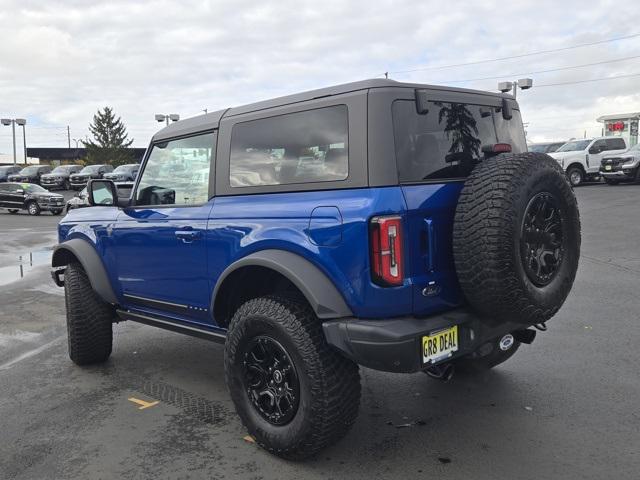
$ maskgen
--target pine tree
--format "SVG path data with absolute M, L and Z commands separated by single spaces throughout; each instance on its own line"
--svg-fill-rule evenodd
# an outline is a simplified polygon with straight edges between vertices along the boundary
M 126 128 L 120 117 L 116 117 L 112 108 L 106 106 L 101 112 L 100 108 L 93 117 L 93 123 L 88 126 L 94 140 L 83 141 L 84 145 L 87 150 L 87 159 L 89 164 L 110 164 L 116 166 L 133 162 L 133 155 L 126 149 L 133 143 L 133 139 L 128 139 Z

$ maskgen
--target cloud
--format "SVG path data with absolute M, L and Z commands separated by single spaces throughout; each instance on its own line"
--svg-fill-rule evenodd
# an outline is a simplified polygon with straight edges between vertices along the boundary
M 28 142 L 32 146 L 65 146 L 67 124 L 74 139 L 88 134 L 87 127 L 96 109 L 110 104 L 125 122 L 136 146 L 145 146 L 159 126 L 154 120 L 154 113 L 179 113 L 184 118 L 201 113 L 280 95 L 422 66 L 444 65 L 555 48 L 636 33 L 640 5 L 626 4 L 622 13 L 619 2 L 599 2 L 586 9 L 580 2 L 458 2 L 450 5 L 439 2 L 384 1 L 378 2 L 328 0 L 319 2 L 237 0 L 233 2 L 122 0 L 89 3 L 81 0 L 4 0 L 0 18 L 4 38 L 0 45 L 0 116 L 26 117 Z M 603 114 L 640 110 L 638 77 L 589 84 L 531 89 L 518 95 L 531 139 L 560 139 L 601 131 L 594 118 Z M 640 53 L 640 38 L 501 62 L 444 69 L 391 74 L 392 78 L 423 83 L 434 83 L 547 69 L 629 56 Z M 640 59 L 532 76 L 536 85 L 640 72 Z M 0 128 L 0 153 L 11 151 L 10 128 Z M 498 80 L 456 83 L 455 85 L 494 90 Z

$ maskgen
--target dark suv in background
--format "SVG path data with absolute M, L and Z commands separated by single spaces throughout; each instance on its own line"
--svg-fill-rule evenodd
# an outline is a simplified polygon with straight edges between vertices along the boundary
M 102 165 L 90 165 L 85 167 L 78 173 L 70 175 L 69 179 L 71 188 L 77 190 L 84 188 L 90 179 L 102 179 L 105 173 L 113 172 L 113 166 L 104 164 Z
M 11 182 L 15 182 L 30 183 L 40 184 L 42 175 L 46 174 L 51 172 L 51 166 L 47 165 L 32 165 L 23 168 L 20 172 L 10 175 L 8 177 L 7 181 Z
M 60 188 L 61 189 L 69 190 L 71 186 L 70 181 L 70 176 L 81 171 L 83 167 L 80 165 L 62 165 L 57 167 L 50 173 L 42 175 L 41 180 L 41 185 L 48 189 Z
M 115 182 L 132 181 L 136 179 L 140 166 L 139 164 L 128 164 L 124 165 L 121 165 L 115 168 L 113 172 L 104 174 L 103 178 L 111 180 Z
M 4 182 L 8 181 L 8 178 L 10 175 L 18 173 L 22 168 L 22 167 L 15 165 L 17 166 L 11 165 L 2 165 L 4 166 L 0 166 L 0 182 Z

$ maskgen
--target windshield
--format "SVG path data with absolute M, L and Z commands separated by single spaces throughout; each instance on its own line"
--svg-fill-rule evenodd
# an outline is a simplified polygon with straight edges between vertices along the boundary
M 73 166 L 57 166 L 51 173 L 57 174 L 55 173 L 65 173 L 69 171 L 69 169 Z
M 533 145 L 529 146 L 529 151 L 532 152 L 541 153 L 545 153 L 547 149 L 548 145 L 549 144 L 540 144 L 536 145 Z
M 578 151 L 585 150 L 591 141 L 590 139 L 587 140 L 571 141 L 565 144 L 555 152 L 559 152 Z
M 35 193 L 48 192 L 47 190 L 40 186 L 35 184 L 23 183 L 25 184 L 21 184 L 21 188 L 26 192 L 31 193 Z
M 29 167 L 25 167 L 20 173 L 20 174 L 25 175 L 31 175 L 37 173 L 39 167 L 33 166 Z
M 95 173 L 96 172 L 100 169 L 101 165 L 93 165 L 89 166 L 84 167 L 80 173 L 87 174 Z

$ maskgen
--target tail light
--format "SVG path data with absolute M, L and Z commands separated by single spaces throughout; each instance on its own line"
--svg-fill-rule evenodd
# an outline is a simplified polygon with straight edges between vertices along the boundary
M 484 145 L 482 148 L 483 153 L 485 153 L 485 156 L 489 156 L 496 155 L 500 153 L 511 153 L 512 149 L 511 145 L 507 143 L 496 143 L 494 144 Z
M 370 228 L 372 277 L 374 282 L 383 286 L 394 286 L 403 284 L 403 255 L 402 222 L 400 216 L 379 216 L 371 219 Z

